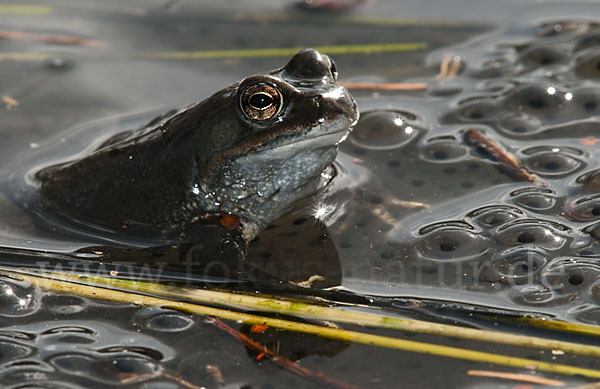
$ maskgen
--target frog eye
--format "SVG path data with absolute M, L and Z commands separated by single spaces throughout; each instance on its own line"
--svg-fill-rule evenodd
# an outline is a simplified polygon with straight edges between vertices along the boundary
M 266 120 L 272 118 L 280 112 L 283 105 L 283 101 L 281 93 L 272 85 L 264 83 L 259 83 L 248 86 L 241 96 L 241 107 L 244 113 L 250 118 L 254 120 Z

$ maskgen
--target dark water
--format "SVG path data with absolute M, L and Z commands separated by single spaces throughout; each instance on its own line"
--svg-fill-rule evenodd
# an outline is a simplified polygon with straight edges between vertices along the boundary
M 143 123 L 157 112 L 187 105 L 247 75 L 282 65 L 287 57 L 191 59 L 156 59 L 146 54 L 158 52 L 412 42 L 427 42 L 429 49 L 381 54 L 334 55 L 342 82 L 428 82 L 429 90 L 408 92 L 352 91 L 361 108 L 362 120 L 341 149 L 334 184 L 269 227 L 250 247 L 249 261 L 291 278 L 327 273 L 326 286 L 341 284 L 344 296 L 414 318 L 455 322 L 474 327 L 526 331 L 474 313 L 496 309 L 543 314 L 576 323 L 599 324 L 600 185 L 593 177 L 598 165 L 598 116 L 600 112 L 600 27 L 592 18 L 600 19 L 600 9 L 592 4 L 551 4 L 523 6 L 523 2 L 485 4 L 467 2 L 399 5 L 382 1 L 346 14 L 300 13 L 289 3 L 253 2 L 251 6 L 228 2 L 217 5 L 179 2 L 113 2 L 51 1 L 41 7 L 0 16 L 0 29 L 73 36 L 101 41 L 105 47 L 46 44 L 33 40 L 1 39 L 0 53 L 36 53 L 37 57 L 0 60 L 0 94 L 19 100 L 18 106 L 3 101 L 0 157 L 6 174 L 36 151 L 57 158 L 115 131 Z M 0 387 L 184 387 L 171 379 L 156 376 L 157 371 L 179 376 L 199 386 L 219 387 L 205 367 L 219 366 L 227 387 L 312 387 L 309 383 L 265 361 L 255 361 L 238 342 L 223 335 L 199 317 L 164 309 L 135 307 L 46 292 L 7 278 L 0 279 Z M 327 344 L 311 339 L 274 334 L 272 342 L 286 345 L 281 352 L 303 357 L 301 365 L 364 387 L 480 387 L 491 382 L 468 377 L 466 371 L 490 366 L 360 345 Z M 2 245 L 67 253 L 86 243 L 58 241 L 40 230 L 7 199 L 1 198 Z M 522 168 L 538 176 L 540 184 L 520 181 L 489 154 L 466 139 L 468 129 L 478 129 L 522 161 Z M 453 80 L 436 80 L 441 61 L 459 56 L 463 66 Z M 551 354 L 489 346 L 488 350 L 552 362 Z M 564 356 L 559 362 L 598 369 L 596 360 Z M 414 340 L 456 345 L 456 341 L 422 335 L 404 334 Z M 416 309 L 405 301 L 413 296 L 432 302 Z M 65 134 L 86 127 L 91 137 L 73 138 Z M 436 304 L 434 300 L 464 304 L 451 309 Z M 460 347 L 475 347 L 474 342 L 462 341 Z M 571 341 L 598 342 L 572 336 Z M 467 313 L 465 306 L 480 308 Z

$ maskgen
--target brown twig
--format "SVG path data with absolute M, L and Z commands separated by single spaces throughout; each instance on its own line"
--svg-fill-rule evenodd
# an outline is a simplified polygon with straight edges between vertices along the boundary
M 502 372 L 497 371 L 479 370 L 470 370 L 466 373 L 471 376 L 486 377 L 497 378 L 501 379 L 518 381 L 531 383 L 549 386 L 563 386 L 566 384 L 564 382 L 557 380 L 525 374 Z
M 591 146 L 589 147 L 595 146 L 598 141 L 600 141 L 600 139 L 592 136 L 593 137 L 588 137 L 582 138 L 580 139 L 580 143 L 585 146 Z
M 440 64 L 440 71 L 436 78 L 437 80 L 445 82 L 451 81 L 458 73 L 462 66 L 463 60 L 458 56 L 454 55 L 451 53 L 446 53 L 443 58 Z
M 19 31 L 5 30 L 0 32 L 0 39 L 24 40 L 37 41 L 48 43 L 79 46 L 84 46 L 98 48 L 106 47 L 105 43 L 95 40 L 72 37 L 71 36 L 57 35 L 30 33 Z
M 205 389 L 205 386 L 198 386 L 193 384 L 179 376 L 175 375 L 165 372 L 154 372 L 156 373 L 151 373 L 139 375 L 135 374 L 130 374 L 128 377 L 121 380 L 120 383 L 124 384 L 128 384 L 137 382 L 141 380 L 148 380 L 156 378 L 163 378 L 175 381 L 176 382 L 186 388 L 193 389 Z
M 428 84 L 424 83 L 385 83 L 381 84 L 377 83 L 351 83 L 341 82 L 339 84 L 349 89 L 360 89 L 381 90 L 404 91 L 425 90 L 428 88 Z
M 521 181 L 528 181 L 540 185 L 544 184 L 537 176 L 528 172 L 520 166 L 520 161 L 496 142 L 492 139 L 483 134 L 483 132 L 477 129 L 468 129 L 465 135 L 468 141 L 478 147 L 481 147 L 503 166 L 508 172 L 512 176 Z
M 15 107 L 19 105 L 19 101 L 9 96 L 5 96 L 7 95 L 1 97 L 1 101 L 10 107 Z
M 246 347 L 250 348 L 267 357 L 279 366 L 299 376 L 325 386 L 343 389 L 358 389 L 358 387 L 351 385 L 345 383 L 326 376 L 322 373 L 312 371 L 270 350 L 265 346 L 251 339 L 245 335 L 231 327 L 217 317 L 208 317 L 207 322 L 242 342 Z

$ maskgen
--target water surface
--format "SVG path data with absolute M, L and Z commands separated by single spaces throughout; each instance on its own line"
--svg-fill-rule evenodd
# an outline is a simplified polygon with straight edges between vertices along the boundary
M 219 3 L 149 2 L 56 1 L 33 10 L 0 15 L 0 29 L 85 38 L 102 44 L 73 46 L 12 39 L 0 40 L 0 52 L 37 54 L 28 58 L 15 55 L 0 62 L 2 94 L 18 101 L 3 100 L 0 157 L 5 175 L 24 166 L 33 153 L 43 153 L 47 159 L 58 158 L 121 129 L 135 127 L 161 111 L 190 104 L 247 75 L 282 66 L 287 57 L 219 57 L 211 59 L 163 59 L 149 53 L 424 42 L 428 48 L 415 51 L 335 56 L 342 82 L 427 82 L 429 89 L 409 92 L 353 91 L 363 116 L 354 133 L 341 147 L 334 184 L 324 192 L 296 206 L 294 211 L 269 227 L 251 247 L 248 260 L 292 277 L 327 271 L 328 281 L 362 302 L 369 302 L 395 314 L 438 321 L 448 320 L 478 328 L 521 329 L 466 312 L 465 308 L 537 313 L 573 322 L 597 325 L 600 319 L 597 223 L 600 219 L 598 185 L 585 178 L 597 168 L 597 118 L 600 111 L 599 25 L 589 19 L 600 15 L 593 4 L 457 1 L 399 4 L 382 1 L 346 14 L 301 13 L 288 2 Z M 3 277 L 0 301 L 0 383 L 9 388 L 27 383 L 44 387 L 93 387 L 122 386 L 164 388 L 184 386 L 156 372 L 166 372 L 202 386 L 219 387 L 207 366 L 219 366 L 228 387 L 312 387 L 309 383 L 264 361 L 254 361 L 241 345 L 205 323 L 203 318 L 165 309 L 130 306 L 47 292 Z M 473 386 L 479 381 L 466 375 L 466 371 L 490 366 L 352 344 L 328 344 L 300 337 L 285 337 L 272 339 L 304 366 L 364 387 L 412 387 Z M 71 251 L 88 243 L 63 241 L 42 230 L 6 198 L 1 199 L 3 246 L 49 251 L 48 260 L 56 253 Z M 518 180 L 486 152 L 464 138 L 469 129 L 477 129 L 522 161 L 523 168 L 539 178 L 539 184 Z M 462 58 L 460 72 L 450 80 L 435 80 L 443 61 L 454 56 Z M 488 345 L 490 351 L 549 361 L 552 354 Z M 566 356 L 559 361 L 598 369 L 598 361 Z M 411 339 L 454 345 L 456 341 L 406 333 Z M 99 137 L 69 137 L 84 127 Z M 410 306 L 410 298 L 425 298 L 423 306 Z M 449 310 L 435 301 L 463 304 Z M 18 258 L 5 255 L 4 262 L 16 264 Z M 461 347 L 475 347 L 474 342 L 462 341 Z

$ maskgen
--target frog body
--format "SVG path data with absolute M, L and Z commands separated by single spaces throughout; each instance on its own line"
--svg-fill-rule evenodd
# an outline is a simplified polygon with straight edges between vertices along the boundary
M 299 52 L 282 68 L 263 74 L 253 75 L 218 92 L 203 101 L 177 112 L 168 114 L 139 129 L 116 134 L 87 155 L 30 170 L 25 180 L 35 194 L 25 207 L 42 218 L 53 228 L 54 220 L 63 220 L 70 230 L 83 229 L 87 235 L 111 236 L 115 240 L 124 235 L 151 239 L 165 246 L 201 241 L 202 246 L 212 245 L 198 236 L 198 225 L 217 231 L 214 246 L 233 242 L 242 256 L 246 244 L 271 222 L 283 214 L 296 200 L 309 196 L 324 187 L 334 175 L 331 165 L 337 153 L 339 143 L 345 139 L 358 119 L 357 105 L 344 87 L 336 84 L 337 70 L 331 59 L 310 48 Z M 232 215 L 234 223 L 223 223 L 223 215 Z M 135 249 L 140 250 L 144 244 L 138 244 Z

